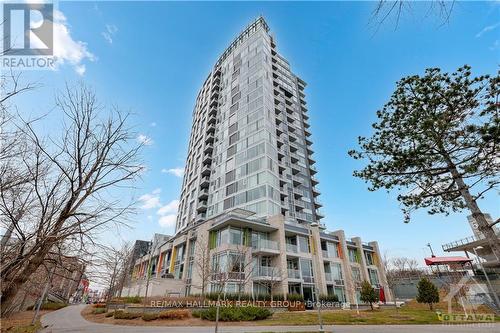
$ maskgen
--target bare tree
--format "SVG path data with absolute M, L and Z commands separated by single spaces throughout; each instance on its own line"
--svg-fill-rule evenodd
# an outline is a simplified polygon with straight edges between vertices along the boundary
M 141 145 L 127 126 L 128 116 L 115 108 L 107 109 L 99 103 L 94 92 L 85 85 L 81 84 L 74 87 L 68 85 L 65 91 L 57 97 L 57 106 L 64 116 L 64 127 L 59 139 L 50 135 L 45 137 L 39 134 L 34 123 L 23 119 L 17 119 L 23 125 L 19 127 L 32 150 L 15 163 L 15 167 L 29 174 L 29 181 L 6 188 L 2 187 L 0 193 L 1 223 L 5 226 L 13 226 L 15 245 L 9 256 L 2 256 L 1 268 L 2 288 L 2 314 L 9 310 L 19 289 L 40 266 L 55 247 L 63 245 L 69 250 L 76 253 L 95 243 L 97 233 L 110 227 L 123 225 L 132 208 L 132 201 L 115 198 L 114 190 L 133 187 L 133 182 L 139 175 L 142 169 L 138 156 L 141 149 Z M 8 166 L 14 167 L 8 156 L 6 162 Z
M 285 277 L 285 273 L 280 267 L 272 266 L 267 266 L 269 267 L 264 267 L 265 272 L 263 272 L 266 278 L 267 279 L 257 282 L 260 285 L 265 287 L 269 287 L 270 291 L 270 293 L 271 303 L 274 299 L 274 296 L 276 287 L 280 285 L 282 281 Z
M 123 287 L 125 277 L 127 276 L 129 267 L 129 259 L 131 252 L 131 246 L 129 242 L 124 242 L 118 246 L 109 246 L 99 245 L 98 247 L 99 251 L 94 254 L 94 259 L 92 263 L 91 271 L 90 275 L 93 280 L 107 288 L 107 297 L 106 301 L 110 302 L 113 296 L 119 296 Z
M 415 2 L 404 0 L 394 0 L 390 1 L 386 0 L 378 0 L 372 14 L 372 19 L 378 27 L 390 19 L 394 19 L 395 24 L 395 28 L 397 28 L 402 17 L 408 14 L 414 13 L 417 9 L 415 6 L 421 6 L 418 9 L 424 9 L 424 16 L 436 15 L 443 24 L 448 23 L 455 4 L 454 0 L 450 1 L 442 0 L 435 0 L 424 2 Z
M 198 235 L 196 241 L 195 250 L 194 267 L 194 271 L 200 281 L 200 285 L 196 286 L 201 290 L 201 295 L 204 296 L 207 290 L 207 286 L 210 279 L 211 274 L 210 261 L 210 250 L 207 237 L 204 235 Z

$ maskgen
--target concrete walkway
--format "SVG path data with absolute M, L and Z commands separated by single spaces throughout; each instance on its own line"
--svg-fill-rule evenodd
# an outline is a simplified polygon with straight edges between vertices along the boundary
M 151 333 L 155 332 L 176 333 L 213 333 L 214 327 L 178 327 L 156 326 L 145 327 L 141 326 L 122 326 L 106 324 L 100 324 L 87 321 L 79 314 L 87 305 L 73 305 L 44 315 L 41 320 L 43 327 L 48 326 L 41 331 L 44 333 L 70 333 L 82 332 L 105 333 Z M 496 333 L 500 332 L 500 324 L 490 324 L 488 325 L 463 325 L 455 326 L 433 325 L 391 325 L 387 326 L 373 325 L 345 325 L 325 326 L 325 332 L 344 333 L 445 333 L 449 332 L 458 333 Z M 219 332 L 223 333 L 270 332 L 289 332 L 318 331 L 318 326 L 221 326 Z

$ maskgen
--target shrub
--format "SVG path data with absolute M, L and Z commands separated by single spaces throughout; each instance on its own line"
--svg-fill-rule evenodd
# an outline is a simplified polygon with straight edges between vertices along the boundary
M 105 317 L 112 317 L 114 315 L 114 311 L 109 311 L 111 312 L 107 312 L 105 315 Z
M 150 321 L 158 319 L 158 314 L 154 313 L 144 313 L 142 316 L 142 320 L 146 321 Z
M 304 299 L 303 295 L 294 293 L 292 293 L 287 295 L 287 300 L 290 301 L 299 301 L 303 302 L 304 300 Z
M 114 318 L 117 319 L 124 319 L 128 320 L 135 319 L 141 317 L 141 314 L 137 313 L 134 313 L 126 312 L 122 310 L 119 310 L 114 312 Z
M 91 305 L 95 308 L 105 308 L 106 306 L 106 304 L 104 303 L 98 303 Z
M 239 300 L 243 301 L 247 301 L 252 300 L 252 296 L 251 294 L 243 293 L 226 293 L 225 295 L 223 294 L 221 295 L 221 299 L 236 301 Z M 215 294 L 215 300 L 217 300 L 217 296 Z
M 361 288 L 360 297 L 361 301 L 369 304 L 371 308 L 372 311 L 373 309 L 373 304 L 374 302 L 378 302 L 379 298 L 379 296 L 372 286 L 369 281 L 363 281 Z
M 335 303 L 339 301 L 339 300 L 338 296 L 334 294 L 330 295 L 326 295 L 324 294 L 319 296 L 319 300 L 322 302 L 330 302 Z
M 40 308 L 42 310 L 57 310 L 63 308 L 67 306 L 68 305 L 64 303 L 48 302 L 43 304 L 42 304 Z M 32 310 L 36 308 L 35 306 L 31 306 L 26 309 L 28 310 Z
M 93 309 L 93 314 L 102 314 L 107 312 L 105 308 L 97 308 Z
M 416 299 L 418 303 L 424 303 L 428 304 L 431 311 L 433 310 L 433 303 L 439 303 L 439 293 L 437 288 L 431 281 L 424 277 L 425 278 L 421 278 L 417 286 L 417 291 L 418 291 Z
M 137 304 L 142 302 L 142 298 L 139 296 L 129 296 L 127 297 L 123 297 L 123 301 L 126 303 L 130 303 Z
M 163 311 L 158 314 L 158 318 L 161 319 L 173 320 L 180 319 L 184 319 L 189 317 L 190 312 L 187 310 L 166 310 L 168 311 Z
M 247 307 L 219 307 L 219 321 L 250 321 L 266 319 L 272 315 L 271 311 L 265 308 L 256 307 Z M 211 307 L 207 309 L 193 311 L 193 316 L 201 318 L 206 320 L 215 321 L 216 317 L 216 307 Z

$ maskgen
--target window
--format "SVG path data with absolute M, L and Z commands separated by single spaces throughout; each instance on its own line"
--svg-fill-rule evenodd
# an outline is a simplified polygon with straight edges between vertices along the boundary
M 357 257 L 356 249 L 352 249 L 350 248 L 349 247 L 348 252 L 349 261 L 353 263 L 357 263 L 358 262 Z
M 238 183 L 236 182 L 231 184 L 227 186 L 226 187 L 226 196 L 229 195 L 233 194 L 233 193 L 237 192 L 238 188 Z
M 353 280 L 356 282 L 361 282 L 362 280 L 360 269 L 357 267 L 351 267 Z
M 235 170 L 230 170 L 232 171 L 227 172 L 225 176 L 225 182 L 226 184 L 231 182 L 235 180 Z
M 379 285 L 379 280 L 377 270 L 368 268 L 368 272 L 370 280 L 370 283 L 375 286 L 378 285 Z
M 231 157 L 232 156 L 236 153 L 236 145 L 234 145 L 230 147 L 227 150 L 227 157 Z
M 366 264 L 368 265 L 374 265 L 374 263 L 373 254 L 370 252 L 365 252 L 365 254 L 364 252 L 365 256 Z
M 341 280 L 343 285 L 343 278 L 341 265 L 337 263 L 333 264 L 331 264 L 331 268 L 332 274 L 333 279 L 337 281 L 335 282 L 341 282 Z
M 241 245 L 243 242 L 243 233 L 240 229 L 230 228 L 229 229 L 229 243 L 232 244 L 237 245 Z
M 300 265 L 302 277 L 313 277 L 312 262 L 311 260 L 307 259 L 300 259 Z
M 237 132 L 233 134 L 229 137 L 229 145 L 233 145 L 237 141 L 239 140 L 239 132 Z
M 346 300 L 344 289 L 343 287 L 337 287 L 337 286 L 333 288 L 334 294 L 337 295 L 340 302 L 345 302 Z
M 232 104 L 233 104 L 238 101 L 241 97 L 241 92 L 238 92 L 236 95 L 232 96 Z
M 235 124 L 230 125 L 229 130 L 229 135 L 230 135 L 238 130 L 238 123 L 233 123 Z
M 239 105 L 240 104 L 236 103 L 230 107 L 230 114 L 233 115 L 238 109 Z M 230 117 L 230 124 L 232 124 L 231 119 Z
M 308 237 L 302 236 L 298 236 L 299 251 L 304 253 L 308 253 L 310 252 L 309 247 L 309 242 Z

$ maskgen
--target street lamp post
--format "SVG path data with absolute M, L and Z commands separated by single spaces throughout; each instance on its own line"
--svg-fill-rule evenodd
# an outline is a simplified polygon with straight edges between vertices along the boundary
M 317 287 L 315 285 L 314 288 L 316 296 L 316 302 L 318 313 L 319 327 L 320 325 L 319 332 L 323 333 L 324 331 L 322 318 L 321 309 L 321 302 L 319 298 L 319 292 Z

